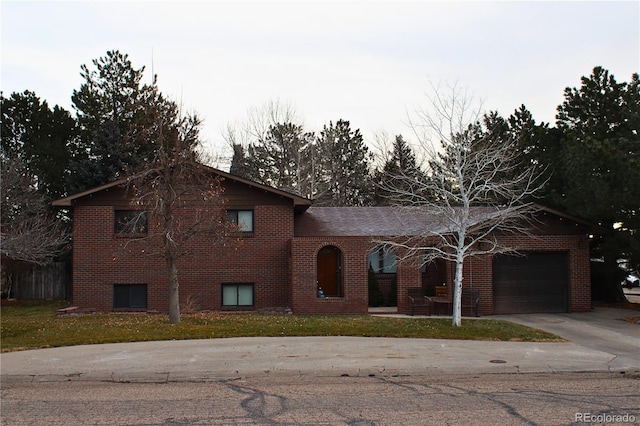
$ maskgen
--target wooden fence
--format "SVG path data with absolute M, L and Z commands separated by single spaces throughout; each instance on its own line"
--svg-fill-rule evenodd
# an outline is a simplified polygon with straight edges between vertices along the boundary
M 7 281 L 3 285 L 3 289 L 9 287 L 10 291 L 10 297 L 17 299 L 66 300 L 70 300 L 71 296 L 71 275 L 69 266 L 67 262 L 54 262 L 44 265 L 36 265 L 19 269 L 14 271 L 8 276 L 4 274 L 3 279 Z

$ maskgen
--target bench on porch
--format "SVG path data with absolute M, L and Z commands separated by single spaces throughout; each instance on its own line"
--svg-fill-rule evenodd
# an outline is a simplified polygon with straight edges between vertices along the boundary
M 461 315 L 468 315 L 479 316 L 479 309 L 478 311 L 480 297 L 478 289 L 463 289 L 461 297 Z M 444 311 L 444 314 L 448 315 L 452 315 L 453 301 L 447 297 L 436 297 L 431 299 L 433 306 L 432 311 L 437 315 Z
M 431 298 L 424 295 L 424 290 L 420 287 L 413 287 L 407 289 L 408 295 L 409 300 L 411 304 L 411 315 L 413 316 L 415 312 L 415 308 L 422 308 L 424 307 L 428 308 L 428 315 L 431 315 L 431 309 L 432 305 Z
M 424 295 L 423 289 L 418 287 L 408 289 L 408 296 L 412 307 L 411 314 L 413 317 L 416 307 L 428 307 L 428 315 L 431 315 L 432 311 L 437 315 L 444 310 L 444 314 L 448 315 L 452 315 L 452 300 L 447 297 L 429 297 Z M 467 312 L 474 316 L 479 317 L 479 301 L 480 299 L 479 290 L 475 289 L 468 289 L 462 291 L 461 304 L 461 309 L 462 313 Z

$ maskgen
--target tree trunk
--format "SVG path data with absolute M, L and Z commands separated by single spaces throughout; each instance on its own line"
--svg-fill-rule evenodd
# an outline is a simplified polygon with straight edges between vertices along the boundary
M 456 257 L 456 267 L 453 290 L 452 322 L 452 326 L 457 327 L 461 327 L 461 296 L 462 292 L 463 270 L 463 261 L 464 259 L 462 253 L 459 251 Z
M 171 259 L 167 259 L 167 264 L 169 272 L 169 322 L 175 324 L 181 321 L 180 313 L 179 294 L 178 268 L 175 260 Z

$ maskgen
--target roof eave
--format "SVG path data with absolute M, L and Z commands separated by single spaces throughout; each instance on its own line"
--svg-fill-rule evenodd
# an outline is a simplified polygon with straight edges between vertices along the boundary
M 67 197 L 53 201 L 51 205 L 58 207 L 71 207 L 75 200 L 116 186 L 119 186 L 127 182 L 127 177 L 119 180 L 106 184 L 96 187 L 90 189 Z
M 571 214 L 560 211 L 540 204 L 535 204 L 539 209 L 539 211 L 543 211 L 574 222 L 582 225 L 588 228 L 591 234 L 600 235 L 607 235 L 613 233 L 614 231 L 599 224 L 594 223 Z
M 294 205 L 297 209 L 301 207 L 304 212 L 308 207 L 312 205 L 313 201 L 304 197 L 285 191 L 278 189 L 231 174 L 217 169 L 212 169 L 218 174 L 226 179 L 228 179 L 251 186 L 258 189 L 273 193 L 292 200 Z
M 305 211 L 313 204 L 312 200 L 281 190 L 243 178 L 231 174 L 211 167 L 209 167 L 213 173 L 217 174 L 225 179 L 233 180 L 237 182 L 281 196 L 290 199 L 293 203 L 295 210 L 300 213 Z M 51 205 L 58 207 L 69 207 L 73 206 L 75 200 L 117 186 L 124 184 L 128 181 L 128 177 L 100 186 L 60 199 L 53 201 Z

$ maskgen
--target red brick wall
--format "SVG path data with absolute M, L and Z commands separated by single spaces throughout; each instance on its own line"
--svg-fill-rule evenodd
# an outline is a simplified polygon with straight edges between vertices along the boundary
M 299 314 L 366 314 L 368 310 L 368 252 L 374 245 L 368 237 L 358 237 L 320 238 L 309 237 L 307 238 L 294 238 L 292 244 L 292 296 L 291 300 L 293 312 Z M 320 249 L 326 246 L 334 246 L 340 249 L 342 253 L 342 269 L 343 297 L 330 297 L 322 299 L 317 297 L 317 255 Z
M 302 237 L 293 239 L 292 250 L 292 308 L 294 313 L 307 314 L 329 314 L 366 313 L 368 306 L 367 267 L 368 253 L 375 245 L 370 237 L 347 237 L 325 238 Z M 591 310 L 589 249 L 587 237 L 583 235 L 545 235 L 532 238 L 522 237 L 506 237 L 505 242 L 523 252 L 542 251 L 563 251 L 569 253 L 569 312 L 582 312 Z M 316 298 L 316 257 L 319 250 L 326 245 L 336 246 L 342 251 L 344 267 L 343 273 L 344 297 L 321 299 Z M 493 264 L 491 255 L 466 258 L 463 271 L 463 289 L 478 289 L 480 293 L 479 315 L 493 315 Z M 407 295 L 407 288 L 422 286 L 423 278 L 419 267 L 416 263 L 406 260 L 397 266 L 398 313 L 411 313 L 411 308 Z M 439 277 L 444 277 L 448 286 L 452 286 L 455 270 L 453 263 L 444 263 L 444 273 L 439 272 Z M 449 297 L 453 296 L 449 287 Z M 403 253 L 397 253 L 400 258 Z
M 217 310 L 221 308 L 221 283 L 254 283 L 255 309 L 288 307 L 290 303 L 289 269 L 290 241 L 293 236 L 293 206 L 281 205 L 268 205 L 254 207 L 254 236 L 244 238 L 236 245 L 224 247 L 211 244 L 205 236 L 198 236 L 191 241 L 190 246 L 194 254 L 179 260 L 180 297 L 183 302 L 190 298 L 202 309 Z M 167 289 L 168 285 L 166 264 L 161 257 L 144 255 L 150 250 L 140 243 L 115 235 L 113 231 L 113 208 L 109 206 L 76 206 L 74 213 L 73 304 L 85 307 L 93 307 L 101 311 L 113 310 L 113 284 L 147 284 L 148 310 L 168 311 Z M 150 227 L 153 222 L 150 217 Z
M 243 238 L 237 246 L 222 247 L 213 245 L 202 235 L 190 243 L 195 255 L 181 259 L 179 266 L 180 294 L 182 302 L 190 298 L 202 309 L 217 310 L 221 308 L 221 283 L 255 283 L 255 309 L 291 307 L 296 314 L 365 314 L 368 310 L 368 253 L 376 245 L 370 237 L 293 237 L 293 206 L 281 204 L 254 206 L 254 236 Z M 113 310 L 113 284 L 148 284 L 148 310 L 168 311 L 167 291 L 168 285 L 166 266 L 163 259 L 146 255 L 142 246 L 132 243 L 124 249 L 128 239 L 115 236 L 113 230 L 113 207 L 93 203 L 74 207 L 73 304 L 85 307 L 92 307 L 102 311 Z M 583 235 L 542 235 L 534 238 L 506 237 L 507 242 L 522 251 L 564 251 L 569 253 L 569 311 L 574 312 L 591 310 L 589 247 L 587 237 Z M 342 297 L 321 299 L 317 298 L 317 252 L 326 245 L 338 246 L 342 253 L 342 278 L 344 290 Z M 475 288 L 481 290 L 480 315 L 493 314 L 492 256 L 467 259 L 464 270 L 463 288 Z M 398 312 L 410 313 L 407 295 L 407 288 L 422 286 L 422 277 L 419 266 L 410 262 L 401 262 L 397 269 Z M 453 266 L 448 262 L 444 276 L 449 286 L 453 281 Z
M 583 312 L 591 310 L 590 258 L 588 239 L 586 235 L 542 235 L 531 238 L 523 237 L 507 237 L 503 238 L 509 246 L 517 248 L 521 252 L 567 252 L 569 256 L 569 312 Z M 468 258 L 465 262 L 463 273 L 463 288 L 469 288 L 480 289 L 480 302 L 479 311 L 481 315 L 488 315 L 493 314 L 493 283 L 492 256 L 486 255 L 481 257 Z M 449 268 L 447 283 L 453 283 L 454 267 Z
M 420 266 L 409 261 L 399 262 L 397 270 L 398 296 L 398 313 L 411 313 L 411 308 L 407 293 L 408 295 L 408 288 L 415 287 L 422 287 L 422 274 L 420 268 Z M 399 258 L 403 257 L 403 253 L 397 253 Z

